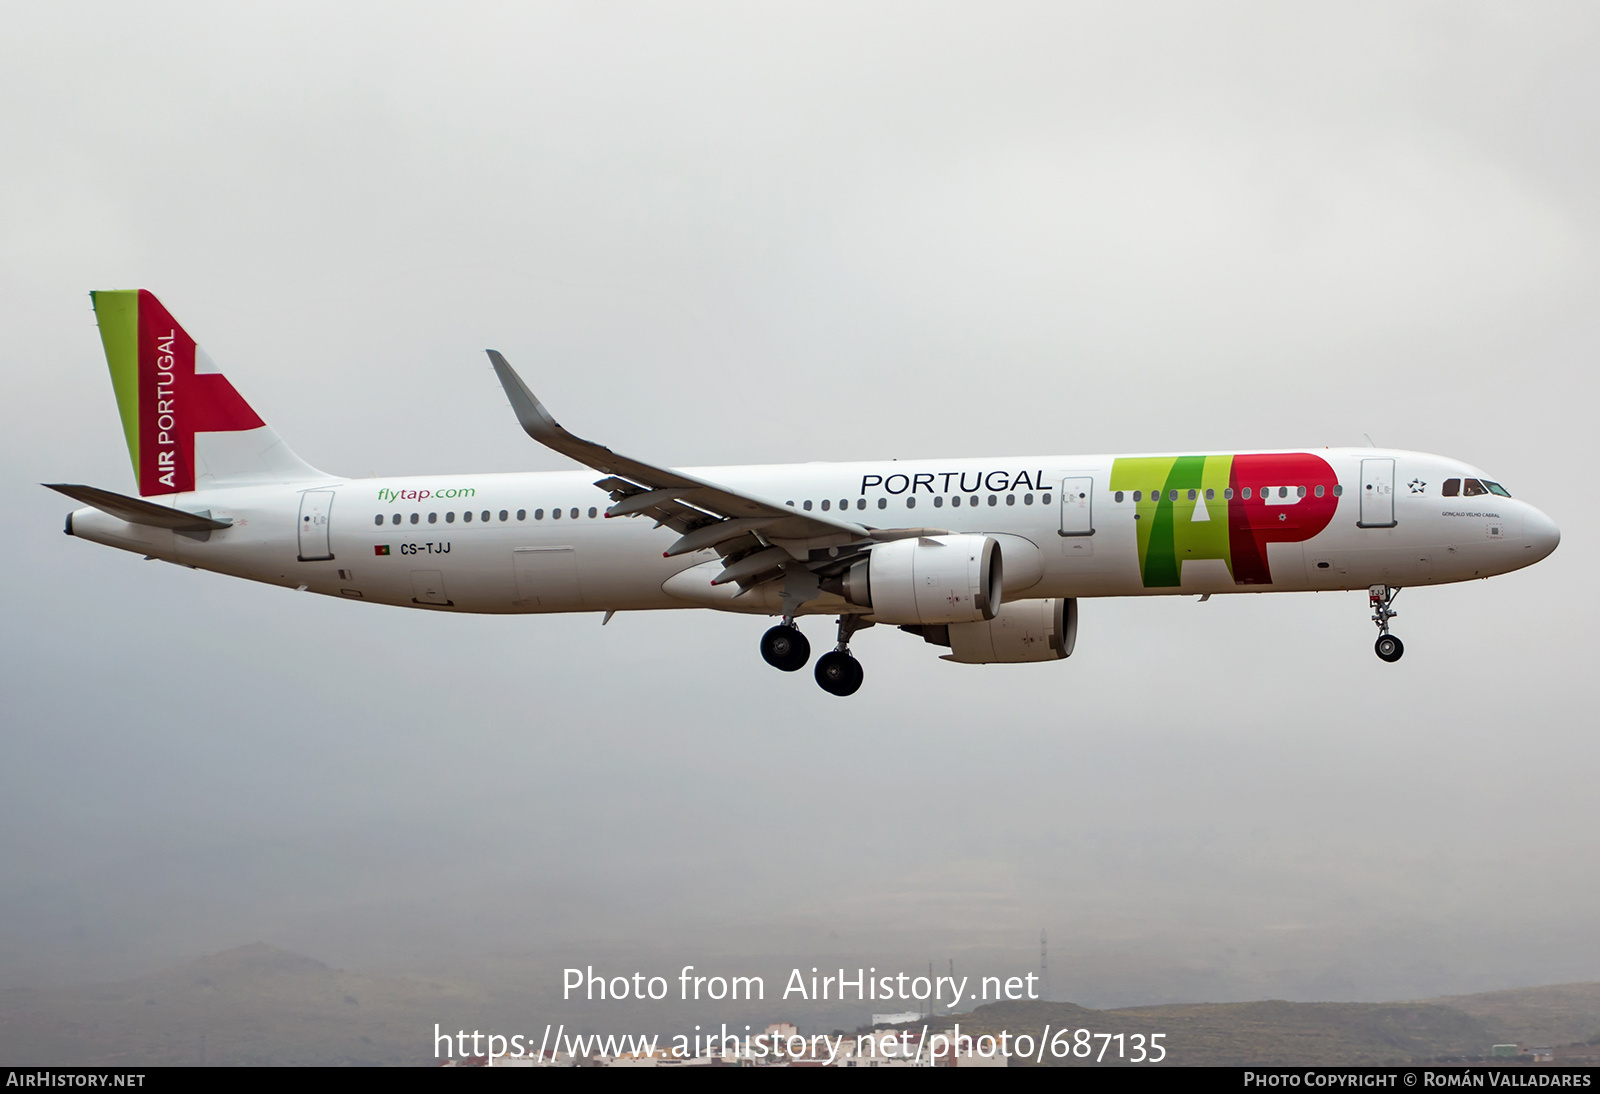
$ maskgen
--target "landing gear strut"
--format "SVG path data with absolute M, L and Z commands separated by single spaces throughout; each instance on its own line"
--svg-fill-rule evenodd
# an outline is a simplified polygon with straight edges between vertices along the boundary
M 819 686 L 831 694 L 843 697 L 853 694 L 859 689 L 864 679 L 864 671 L 848 649 L 849 642 L 855 631 L 875 625 L 870 622 L 863 622 L 858 615 L 844 615 L 839 618 L 839 636 L 836 648 L 819 658 L 815 670 L 815 677 Z
M 809 642 L 791 620 L 787 619 L 782 623 L 768 630 L 762 637 L 760 645 L 762 657 L 772 666 L 786 672 L 797 671 L 806 664 L 810 656 Z
M 1402 589 L 1385 585 L 1372 585 L 1369 590 L 1369 602 L 1374 613 L 1371 618 L 1381 632 L 1375 644 L 1375 651 L 1378 657 L 1388 663 L 1396 662 L 1403 656 L 1404 645 L 1399 638 L 1389 633 L 1389 620 L 1399 615 L 1390 607 Z

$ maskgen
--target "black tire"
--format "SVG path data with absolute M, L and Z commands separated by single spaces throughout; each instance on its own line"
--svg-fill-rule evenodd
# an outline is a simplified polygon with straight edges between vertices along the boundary
M 1403 642 L 1395 635 L 1380 635 L 1375 645 L 1375 651 L 1378 657 L 1388 663 L 1394 663 L 1402 658 L 1404 651 Z
M 864 671 L 860 665 L 850 654 L 836 650 L 825 654 L 818 659 L 815 669 L 815 677 L 819 686 L 831 694 L 843 697 L 854 694 L 860 687 L 864 679 Z
M 810 658 L 809 642 L 798 628 L 781 624 L 770 629 L 763 635 L 760 645 L 762 657 L 772 666 L 786 672 L 792 672 L 803 668 Z

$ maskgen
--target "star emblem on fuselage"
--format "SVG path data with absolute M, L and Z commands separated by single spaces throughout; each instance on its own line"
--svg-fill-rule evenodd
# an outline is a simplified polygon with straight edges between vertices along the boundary
M 1420 494 L 1425 492 L 1426 482 L 1419 479 L 1414 479 L 1408 484 L 1412 494 Z

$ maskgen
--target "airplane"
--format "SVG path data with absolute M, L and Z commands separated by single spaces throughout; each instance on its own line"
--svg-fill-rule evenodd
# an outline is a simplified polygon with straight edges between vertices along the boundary
M 504 613 L 605 612 L 700 608 L 778 618 L 759 643 L 768 664 L 791 673 L 810 662 L 810 646 L 797 621 L 810 616 L 837 616 L 836 645 L 817 659 L 814 678 L 831 695 L 853 695 L 865 677 L 849 643 L 864 628 L 886 623 L 947 651 L 943 659 L 962 664 L 1049 662 L 1074 653 L 1082 598 L 1366 589 L 1381 660 L 1398 662 L 1405 648 L 1390 626 L 1400 589 L 1485 578 L 1529 566 L 1551 554 L 1561 537 L 1552 519 L 1473 466 L 1440 455 L 1376 448 L 870 461 L 673 469 L 619 454 L 561 427 L 499 352 L 486 352 L 521 426 L 530 437 L 588 470 L 353 479 L 330 475 L 304 463 L 255 412 L 153 294 L 140 289 L 91 293 L 140 497 L 78 484 L 44 484 L 84 505 L 66 517 L 66 534 L 168 562 L 345 599 L 439 612 Z

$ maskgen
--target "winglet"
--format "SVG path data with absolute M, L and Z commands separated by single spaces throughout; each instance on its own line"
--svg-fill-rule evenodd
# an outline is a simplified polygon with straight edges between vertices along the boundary
M 553 418 L 499 351 L 488 348 L 487 354 L 517 417 L 524 430 L 536 441 L 555 447 L 563 436 L 570 436 Z
M 609 474 L 637 474 L 635 462 L 619 456 L 606 446 L 585 440 L 570 433 L 553 418 L 499 351 L 490 349 L 486 351 L 507 396 L 525 432 L 534 440 L 585 465 Z M 680 478 L 673 485 L 683 482 Z

